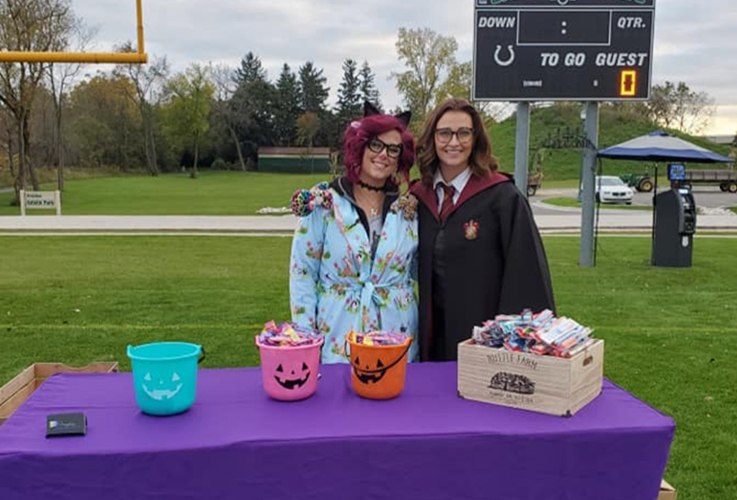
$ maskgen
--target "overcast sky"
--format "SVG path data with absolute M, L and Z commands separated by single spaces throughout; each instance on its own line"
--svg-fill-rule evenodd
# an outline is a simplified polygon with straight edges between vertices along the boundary
M 402 67 L 397 60 L 394 45 L 398 29 L 428 27 L 444 35 L 453 35 L 459 43 L 458 60 L 471 60 L 473 40 L 473 0 L 289 0 L 143 0 L 146 49 L 150 56 L 166 56 L 175 70 L 183 69 L 192 62 L 215 62 L 236 66 L 245 53 L 252 51 L 260 57 L 271 78 L 277 77 L 281 66 L 286 61 L 294 70 L 309 59 L 323 70 L 328 79 L 332 98 L 341 78 L 341 64 L 344 59 L 368 60 L 376 74 L 384 105 L 391 108 L 401 103 L 390 77 L 392 71 L 401 71 Z M 685 81 L 692 89 L 709 93 L 718 103 L 718 113 L 706 133 L 729 134 L 737 133 L 737 2 L 733 0 L 657 0 L 653 79 L 656 84 L 666 80 Z M 89 25 L 98 29 L 95 49 L 106 50 L 126 40 L 135 40 L 135 0 L 73 0 L 74 11 Z

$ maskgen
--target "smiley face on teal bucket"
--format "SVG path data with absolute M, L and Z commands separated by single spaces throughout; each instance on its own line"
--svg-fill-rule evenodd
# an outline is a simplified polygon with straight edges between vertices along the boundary
M 162 377 L 155 377 L 148 371 L 144 377 L 144 382 L 142 385 L 143 390 L 148 396 L 157 401 L 165 401 L 174 398 L 181 390 L 183 386 L 180 376 L 175 371 L 170 375 Z

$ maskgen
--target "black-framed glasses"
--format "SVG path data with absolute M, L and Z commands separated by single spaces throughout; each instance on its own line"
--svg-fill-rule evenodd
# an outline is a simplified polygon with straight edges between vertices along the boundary
M 403 148 L 402 144 L 388 144 L 384 142 L 377 138 L 373 138 L 368 142 L 368 147 L 373 153 L 379 154 L 385 149 L 388 157 L 395 159 L 401 155 Z
M 474 129 L 466 127 L 462 127 L 455 131 L 449 128 L 444 128 L 436 129 L 435 134 L 436 140 L 441 144 L 446 144 L 451 142 L 454 135 L 455 135 L 460 143 L 468 143 L 473 139 Z

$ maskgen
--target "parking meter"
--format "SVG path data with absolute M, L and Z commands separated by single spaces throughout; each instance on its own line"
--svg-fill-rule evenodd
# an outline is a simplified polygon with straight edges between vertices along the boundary
M 655 213 L 655 226 L 652 259 L 653 266 L 672 267 L 692 267 L 693 236 L 696 231 L 696 207 L 692 191 L 682 188 L 666 191 L 656 196 Z

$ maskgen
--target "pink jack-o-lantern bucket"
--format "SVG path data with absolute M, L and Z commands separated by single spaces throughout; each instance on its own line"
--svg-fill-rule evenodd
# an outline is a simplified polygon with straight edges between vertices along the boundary
M 261 344 L 257 337 L 256 344 L 260 353 L 263 384 L 265 392 L 272 398 L 282 401 L 293 401 L 305 399 L 311 396 L 316 392 L 320 363 L 320 356 L 323 338 L 310 345 L 298 346 L 272 346 Z

